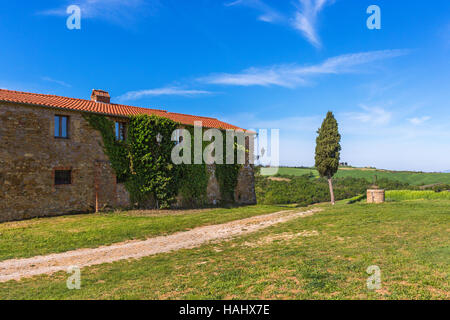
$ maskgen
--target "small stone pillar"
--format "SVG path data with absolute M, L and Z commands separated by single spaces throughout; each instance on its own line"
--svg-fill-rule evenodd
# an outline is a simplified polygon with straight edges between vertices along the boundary
M 385 190 L 381 189 L 370 189 L 368 190 L 367 191 L 367 203 L 377 203 L 375 204 L 384 203 L 385 201 Z

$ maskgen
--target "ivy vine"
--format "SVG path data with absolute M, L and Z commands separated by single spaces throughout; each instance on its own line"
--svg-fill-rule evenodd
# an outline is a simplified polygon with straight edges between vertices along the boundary
M 114 122 L 105 117 L 105 116 L 93 114 L 83 114 L 84 119 L 95 129 L 100 132 L 103 142 L 103 148 L 105 153 L 109 158 L 112 167 L 116 174 L 118 181 L 126 181 L 130 173 L 130 168 L 128 158 L 129 158 L 129 154 L 126 143 L 122 141 L 117 141 L 115 137 Z
M 238 144 L 234 140 L 234 164 L 226 164 L 226 139 L 223 140 L 224 160 L 222 165 L 216 165 L 215 172 L 219 185 L 223 202 L 233 203 L 236 202 L 235 195 L 235 190 L 237 185 L 239 172 L 243 165 L 238 164 L 238 159 L 237 155 L 238 149 Z
M 173 165 L 171 159 L 171 151 L 174 145 L 171 140 L 172 132 L 177 129 L 179 125 L 175 122 L 169 119 L 155 116 L 139 115 L 130 118 L 127 135 L 127 143 L 129 152 L 130 174 L 125 183 L 126 188 L 130 191 L 131 200 L 140 204 L 140 206 L 145 206 L 155 200 L 157 208 L 168 208 L 177 195 L 180 170 L 181 167 Z
M 194 164 L 194 153 L 191 152 L 191 165 L 183 164 L 181 166 L 182 168 L 179 177 L 180 181 L 179 188 L 179 193 L 182 199 L 182 206 L 191 208 L 198 207 L 202 207 L 207 205 L 207 189 L 209 177 L 206 164 Z M 190 126 L 184 128 L 190 133 L 191 139 L 191 146 L 194 146 L 194 127 Z
M 141 115 L 129 117 L 127 129 L 126 141 L 117 141 L 115 136 L 114 123 L 105 116 L 93 114 L 84 114 L 84 117 L 92 127 L 100 132 L 103 140 L 104 153 L 108 156 L 119 181 L 123 181 L 132 201 L 141 208 L 155 207 L 160 208 L 168 208 L 175 202 L 177 195 L 181 196 L 183 207 L 199 207 L 207 205 L 207 189 L 209 178 L 206 164 L 174 165 L 171 160 L 171 153 L 174 143 L 171 139 L 172 132 L 181 125 L 169 119 L 152 115 Z M 238 175 L 241 165 L 216 165 L 215 172 L 220 188 L 223 202 L 234 202 L 234 191 L 236 187 Z M 194 132 L 193 127 L 188 126 L 186 129 L 190 132 L 193 146 Z M 195 156 L 192 151 L 192 164 Z

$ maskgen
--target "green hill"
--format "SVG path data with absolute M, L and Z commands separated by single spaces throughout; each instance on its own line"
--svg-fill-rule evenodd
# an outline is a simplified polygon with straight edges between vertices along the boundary
M 428 173 L 404 171 L 393 171 L 364 168 L 355 168 L 345 167 L 340 169 L 336 175 L 336 177 L 346 177 L 363 178 L 371 182 L 373 181 L 375 174 L 378 179 L 385 178 L 411 184 L 412 185 L 421 185 L 444 184 L 450 184 L 450 173 Z M 285 176 L 301 176 L 307 174 L 312 174 L 318 177 L 318 172 L 313 168 L 293 168 L 283 167 L 279 169 L 278 175 Z M 263 167 L 260 174 L 265 175 Z

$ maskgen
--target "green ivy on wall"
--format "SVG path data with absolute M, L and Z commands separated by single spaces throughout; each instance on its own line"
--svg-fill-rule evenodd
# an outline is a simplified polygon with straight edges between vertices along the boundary
M 227 202 L 236 202 L 235 195 L 235 190 L 237 185 L 239 172 L 243 165 L 237 164 L 237 160 L 238 144 L 234 141 L 234 164 L 230 165 L 226 164 L 226 138 L 223 142 L 224 160 L 222 165 L 216 165 L 216 170 L 215 170 L 217 181 L 218 179 L 220 189 L 221 191 L 222 201 Z
M 183 207 L 199 207 L 207 205 L 207 189 L 209 176 L 206 164 L 174 165 L 171 160 L 171 153 L 175 143 L 171 139 L 172 132 L 181 125 L 169 119 L 152 115 L 129 116 L 126 141 L 117 141 L 115 137 L 114 122 L 102 115 L 84 114 L 85 118 L 93 128 L 100 132 L 103 140 L 105 154 L 108 156 L 119 181 L 123 181 L 132 201 L 142 208 L 154 207 L 161 208 L 169 208 L 179 194 L 183 200 Z M 216 165 L 216 176 L 218 180 L 222 197 L 224 202 L 234 202 L 234 191 L 237 184 L 238 173 L 241 165 Z M 194 146 L 194 128 L 189 126 L 185 128 L 191 133 L 191 145 Z M 210 142 L 203 142 L 203 148 Z M 195 156 L 192 151 L 192 164 Z M 158 135 L 161 139 L 158 143 Z
M 126 143 L 122 141 L 117 141 L 115 137 L 114 122 L 105 117 L 105 116 L 93 114 L 84 114 L 83 116 L 93 128 L 99 131 L 102 137 L 104 152 L 108 157 L 119 181 L 126 181 L 130 173 L 129 159 L 129 154 Z
M 194 164 L 194 153 L 191 152 L 191 165 L 183 164 L 181 166 L 182 168 L 179 177 L 179 193 L 183 200 L 183 206 L 191 208 L 199 207 L 203 207 L 207 205 L 207 189 L 209 177 L 206 164 Z M 191 146 L 194 146 L 194 127 L 189 126 L 184 128 L 185 130 L 189 131 L 191 138 Z M 205 146 L 205 142 L 203 143 L 202 151 Z
M 180 171 L 181 167 L 173 165 L 171 159 L 171 152 L 174 144 L 171 140 L 172 132 L 178 128 L 178 124 L 169 119 L 155 116 L 139 115 L 130 118 L 127 135 L 127 141 L 129 153 L 130 169 L 130 174 L 125 183 L 127 189 L 131 191 L 132 201 L 138 203 L 142 206 L 148 203 L 152 200 L 156 201 L 157 208 L 168 208 L 175 198 L 177 194 Z

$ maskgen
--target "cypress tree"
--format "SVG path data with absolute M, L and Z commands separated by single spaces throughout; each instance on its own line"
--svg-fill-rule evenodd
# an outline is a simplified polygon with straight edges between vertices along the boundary
M 330 190 L 331 202 L 334 206 L 335 200 L 332 181 L 333 176 L 335 175 L 339 168 L 340 154 L 341 148 L 340 144 L 341 136 L 338 129 L 338 124 L 332 112 L 329 111 L 320 128 L 317 132 L 318 136 L 316 140 L 316 145 L 315 166 L 321 177 L 327 178 L 328 180 Z

